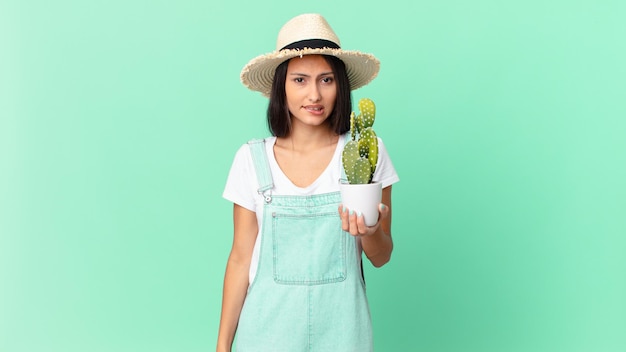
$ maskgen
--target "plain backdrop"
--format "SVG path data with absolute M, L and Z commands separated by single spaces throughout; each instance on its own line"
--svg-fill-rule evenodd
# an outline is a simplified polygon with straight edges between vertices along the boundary
M 395 248 L 391 262 L 381 269 L 365 266 L 377 351 L 479 352 L 626 352 L 626 35 L 626 3 L 620 0 L 430 1 L 272 1 L 0 0 L 0 352 L 150 352 L 215 350 L 223 274 L 232 239 L 232 205 L 220 197 L 235 151 L 249 139 L 268 135 L 265 120 L 266 98 L 241 86 L 238 73 L 251 58 L 273 50 L 278 29 L 293 16 L 308 12 L 322 12 L 339 36 L 343 47 L 375 54 L 383 62 L 379 77 L 366 87 L 353 92 L 353 100 L 370 97 L 378 104 L 376 131 L 383 138 L 402 181 L 393 187 L 393 233 Z

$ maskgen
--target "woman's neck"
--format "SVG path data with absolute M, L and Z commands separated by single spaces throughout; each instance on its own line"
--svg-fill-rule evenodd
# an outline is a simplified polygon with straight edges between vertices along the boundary
M 328 167 L 333 159 L 339 139 L 338 135 L 328 128 L 318 128 L 309 130 L 297 129 L 293 130 L 288 136 L 277 138 L 273 148 L 275 159 L 283 173 L 292 183 L 298 187 L 304 188 L 313 184 Z
M 286 136 L 277 138 L 277 142 L 281 147 L 297 151 L 307 151 L 336 144 L 339 136 L 328 128 L 323 128 L 327 126 L 318 126 L 318 128 L 295 128 Z

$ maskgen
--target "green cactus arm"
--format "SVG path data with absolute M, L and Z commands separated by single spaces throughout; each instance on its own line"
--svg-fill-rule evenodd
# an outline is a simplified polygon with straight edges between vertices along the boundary
M 364 128 L 364 124 L 362 114 L 360 114 L 355 117 L 355 122 L 356 132 L 360 134 L 361 132 Z
M 372 178 L 371 167 L 369 160 L 365 158 L 361 157 L 356 161 L 355 170 L 355 182 L 353 183 L 360 184 L 365 184 L 370 183 Z
M 355 126 L 356 122 L 355 121 L 355 113 L 353 112 L 351 112 L 350 119 L 350 124 L 351 140 L 354 141 L 356 140 L 356 131 L 357 133 Z
M 359 144 L 360 149 L 362 144 L 368 146 L 364 148 L 366 148 L 368 152 L 367 157 L 371 165 L 371 169 L 372 175 L 376 169 L 378 158 L 378 139 L 376 134 L 372 128 L 368 126 L 363 132 L 360 137 Z M 360 155 L 363 156 L 363 154 Z
M 371 167 L 371 170 L 372 176 L 376 170 L 378 159 L 378 140 L 376 137 L 373 142 L 373 145 L 370 145 L 370 151 L 368 155 L 368 159 L 370 163 Z
M 360 139 L 359 137 L 358 143 L 359 153 L 360 157 L 368 158 L 369 156 L 369 149 L 370 145 L 368 142 L 368 140 L 363 139 L 363 138 L 362 134 Z
M 358 142 L 354 141 L 349 141 L 345 146 L 342 155 L 342 163 L 349 183 L 353 184 L 356 180 L 356 173 L 355 166 L 357 161 L 360 157 L 358 149 Z
M 366 128 L 373 126 L 375 120 L 376 108 L 374 103 L 371 99 L 363 98 L 359 100 L 358 106 L 360 111 L 360 115 L 362 119 L 362 123 L 360 127 L 362 127 L 361 131 Z
M 342 154 L 342 162 L 349 183 L 356 184 L 370 183 L 377 166 L 379 152 L 378 147 L 378 139 L 372 127 L 375 120 L 376 108 L 374 103 L 371 99 L 363 98 L 359 101 L 358 105 L 360 112 L 358 116 L 353 111 L 350 116 L 350 126 L 351 140 L 346 145 Z

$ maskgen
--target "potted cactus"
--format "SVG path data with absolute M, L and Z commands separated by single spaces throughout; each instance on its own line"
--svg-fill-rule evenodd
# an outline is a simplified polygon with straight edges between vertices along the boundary
M 375 120 L 375 104 L 371 99 L 363 98 L 358 103 L 360 114 L 355 116 L 353 111 L 350 117 L 350 141 L 345 144 L 342 154 L 342 161 L 346 178 L 341 181 L 340 188 L 343 205 L 349 209 L 363 215 L 366 226 L 374 226 L 378 220 L 378 205 L 381 201 L 382 193 L 382 187 L 380 183 L 372 181 L 378 160 L 378 139 L 372 127 Z

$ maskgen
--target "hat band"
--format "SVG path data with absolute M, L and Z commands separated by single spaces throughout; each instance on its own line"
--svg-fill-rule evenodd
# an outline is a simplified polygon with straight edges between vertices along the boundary
M 302 40 L 287 45 L 280 49 L 281 50 L 293 49 L 300 50 L 305 48 L 316 49 L 324 48 L 339 49 L 340 46 L 333 42 L 328 40 L 320 39 L 310 39 L 306 40 Z

